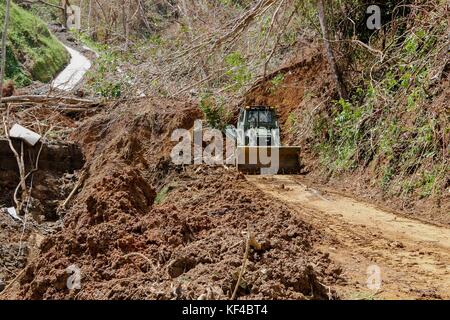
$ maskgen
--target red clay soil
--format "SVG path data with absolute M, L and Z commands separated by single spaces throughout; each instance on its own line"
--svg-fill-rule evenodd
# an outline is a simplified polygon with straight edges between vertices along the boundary
M 319 47 L 312 46 L 305 49 L 301 55 L 301 59 L 277 70 L 255 85 L 247 94 L 244 101 L 245 105 L 268 105 L 276 108 L 281 124 L 283 137 L 286 143 L 295 143 L 295 135 L 289 130 L 293 129 L 289 119 L 297 118 L 301 120 L 304 116 L 306 112 L 310 112 L 324 100 L 329 100 L 334 91 L 334 85 L 326 58 Z M 273 80 L 278 76 L 282 76 L 281 81 Z
M 65 216 L 62 230 L 44 240 L 39 247 L 39 256 L 28 265 L 17 289 L 6 294 L 7 298 L 43 299 L 229 299 L 236 284 L 243 259 L 247 229 L 255 236 L 257 244 L 251 248 L 245 273 L 238 291 L 238 299 L 326 299 L 335 294 L 327 288 L 340 279 L 341 269 L 332 263 L 327 255 L 314 251 L 311 244 L 321 241 L 321 235 L 284 205 L 266 197 L 249 184 L 241 174 L 223 167 L 179 167 L 172 165 L 169 155 L 171 149 L 170 136 L 175 128 L 191 128 L 194 120 L 200 117 L 198 109 L 190 104 L 166 100 L 151 99 L 131 106 L 119 106 L 89 120 L 71 137 L 81 142 L 85 153 L 87 178 L 82 189 L 72 202 Z M 69 275 L 65 269 L 72 265 L 81 269 L 81 290 L 69 290 L 66 285 Z

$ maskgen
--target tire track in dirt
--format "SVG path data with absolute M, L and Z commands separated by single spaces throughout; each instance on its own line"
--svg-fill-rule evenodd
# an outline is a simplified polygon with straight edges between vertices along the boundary
M 325 234 L 327 241 L 325 245 L 317 245 L 317 249 L 330 254 L 331 258 L 342 265 L 344 278 L 349 282 L 337 285 L 336 289 L 343 298 L 384 299 L 450 299 L 450 232 L 449 228 L 434 226 L 418 221 L 398 216 L 392 213 L 381 210 L 371 205 L 331 192 L 326 193 L 306 186 L 298 176 L 275 176 L 271 177 L 247 176 L 248 180 L 265 193 L 281 201 L 299 213 L 303 219 Z M 372 264 L 381 267 L 382 288 L 377 292 L 367 289 L 368 269 Z

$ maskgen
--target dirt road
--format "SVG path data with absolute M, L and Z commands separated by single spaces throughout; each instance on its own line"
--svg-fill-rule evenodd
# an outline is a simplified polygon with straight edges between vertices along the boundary
M 367 299 L 450 299 L 450 229 L 431 225 L 381 210 L 376 207 L 330 191 L 320 191 L 306 185 L 299 176 L 275 176 L 271 177 L 255 176 L 247 176 L 248 180 L 264 192 L 281 201 L 299 213 L 303 219 L 324 233 L 326 237 L 326 243 L 316 247 L 325 253 L 329 253 L 331 258 L 342 265 L 343 277 L 349 282 L 337 285 L 336 289 L 342 298 Z M 381 273 L 381 288 L 377 290 L 368 288 L 368 281 L 376 286 L 375 273 L 378 269 Z

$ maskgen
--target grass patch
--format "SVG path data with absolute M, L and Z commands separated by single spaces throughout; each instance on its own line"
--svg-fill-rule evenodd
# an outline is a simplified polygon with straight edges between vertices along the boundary
M 158 192 L 154 201 L 155 204 L 158 205 L 163 204 L 167 197 L 170 192 L 174 189 L 175 189 L 176 185 L 170 184 L 169 184 L 165 186 Z
M 29 84 L 34 80 L 45 82 L 51 81 L 64 66 L 69 62 L 70 56 L 61 43 L 52 35 L 43 21 L 29 12 L 12 3 L 11 8 L 10 26 L 8 32 L 7 59 L 6 78 L 14 81 L 17 86 L 24 86 Z M 0 24 L 3 25 L 5 12 L 5 3 L 0 4 Z

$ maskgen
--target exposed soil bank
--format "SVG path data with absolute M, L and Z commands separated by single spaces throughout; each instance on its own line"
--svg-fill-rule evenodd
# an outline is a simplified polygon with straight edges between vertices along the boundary
M 41 141 L 32 148 L 24 144 L 24 161 L 27 173 L 36 167 L 37 158 L 39 154 L 38 170 L 28 177 L 27 184 L 31 196 L 26 204 L 29 214 L 22 218 L 23 222 L 14 219 L 5 212 L 6 208 L 15 206 L 13 199 L 13 195 L 20 179 L 17 161 L 6 140 L 0 138 L 0 281 L 8 285 L 23 269 L 28 262 L 36 258 L 37 248 L 45 236 L 54 232 L 60 228 L 59 215 L 59 206 L 67 197 L 74 187 L 77 176 L 76 172 L 84 166 L 84 159 L 81 150 L 74 141 L 67 139 L 67 135 L 77 123 L 72 119 L 62 115 L 57 111 L 47 108 L 24 108 L 16 111 L 10 115 L 10 123 L 22 123 L 30 129 L 43 135 L 52 124 L 53 128 L 46 137 L 45 142 L 41 150 Z M 21 148 L 21 143 L 15 140 L 14 147 L 20 154 Z M 20 199 L 20 189 L 18 193 Z

